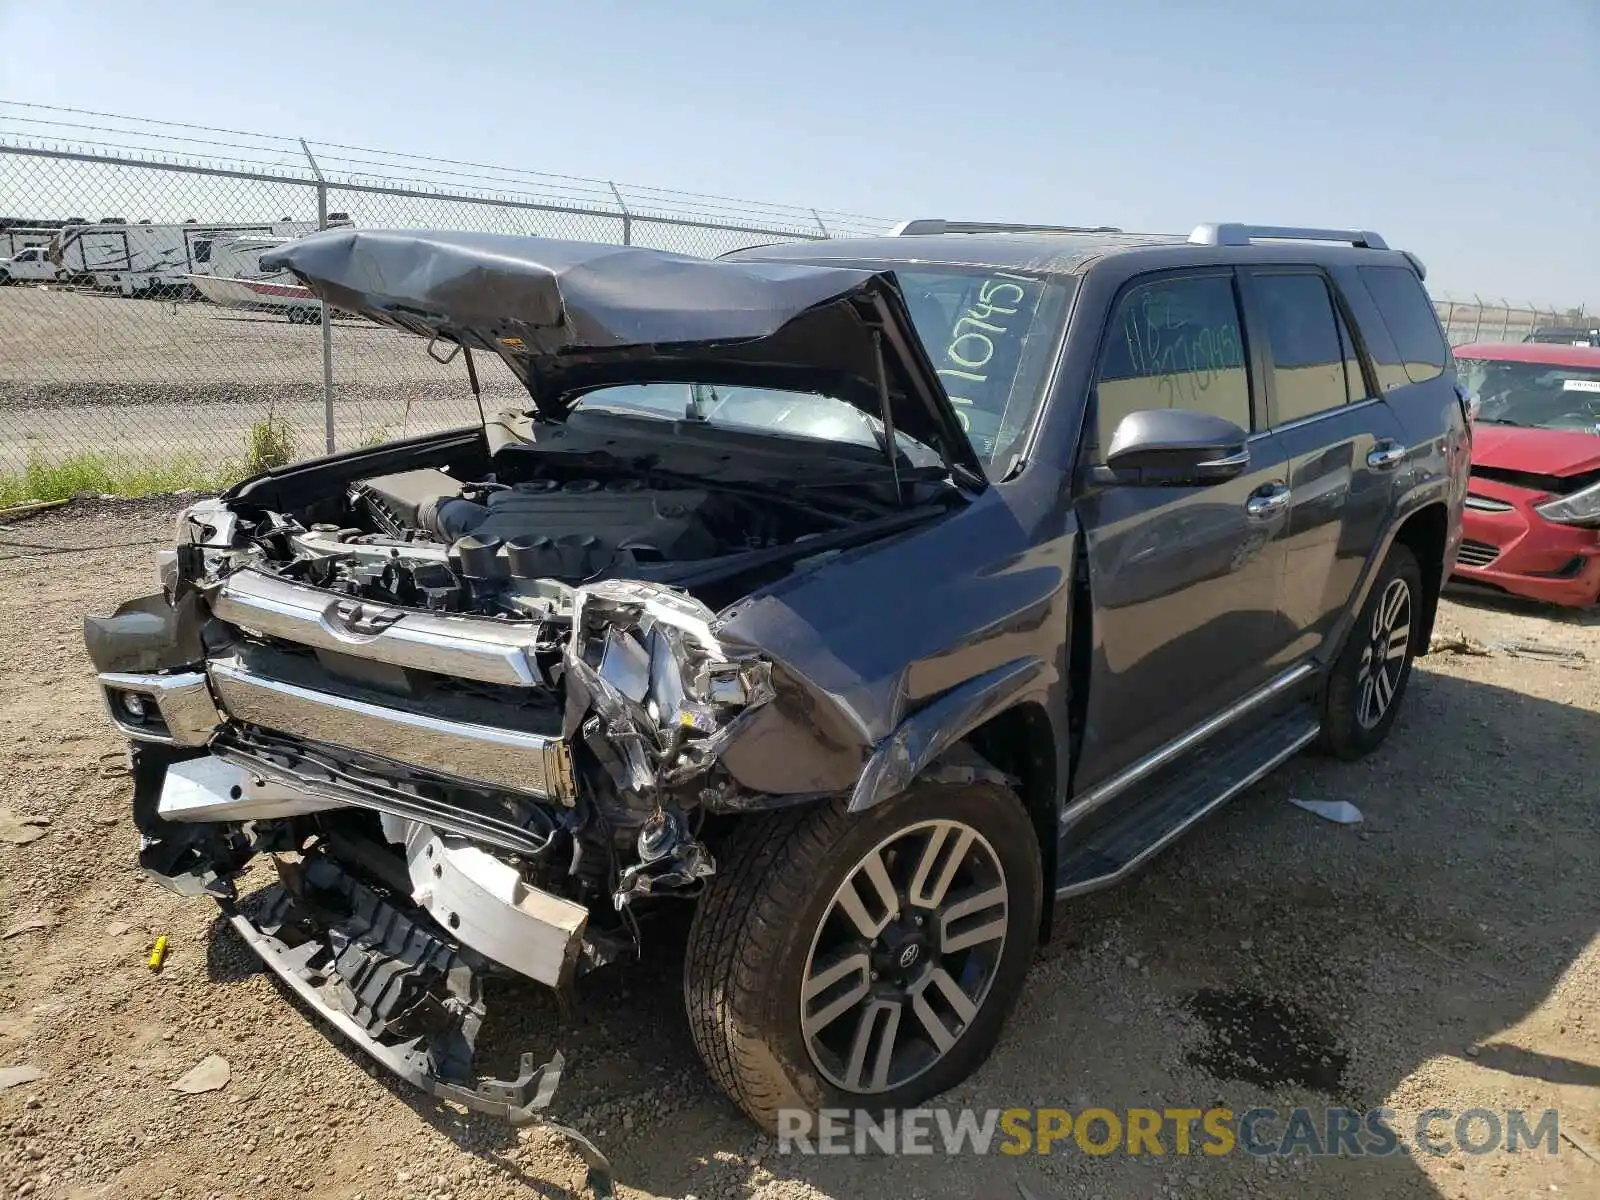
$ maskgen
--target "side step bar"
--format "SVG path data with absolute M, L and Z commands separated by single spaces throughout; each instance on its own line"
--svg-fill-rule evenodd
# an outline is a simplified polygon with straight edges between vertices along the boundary
M 1117 885 L 1215 809 L 1256 782 L 1313 741 L 1321 730 L 1318 720 L 1299 707 L 1240 740 L 1205 755 L 1105 825 L 1097 829 L 1064 857 L 1057 874 L 1057 900 Z

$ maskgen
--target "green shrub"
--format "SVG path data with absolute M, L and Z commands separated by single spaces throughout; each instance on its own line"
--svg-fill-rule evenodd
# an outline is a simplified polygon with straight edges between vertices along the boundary
M 291 432 L 286 422 L 275 420 L 270 410 L 265 420 L 252 425 L 248 436 L 243 471 L 244 478 L 285 465 L 294 459 L 294 445 Z

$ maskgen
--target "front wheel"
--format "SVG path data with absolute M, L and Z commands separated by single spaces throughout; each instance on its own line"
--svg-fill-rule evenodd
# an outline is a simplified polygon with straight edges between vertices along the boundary
M 911 1107 L 963 1081 L 988 1057 L 1022 985 L 1036 943 L 1043 893 L 1038 837 L 1018 798 L 1002 785 L 986 783 L 918 785 L 862 814 L 848 815 L 840 803 L 748 819 L 718 854 L 723 867 L 702 898 L 690 931 L 684 992 L 695 1044 L 716 1081 L 758 1124 L 775 1129 L 781 1109 L 841 1108 L 883 1110 Z
M 1356 759 L 1372 751 L 1384 740 L 1393 724 L 1410 675 L 1420 629 L 1422 593 L 1421 570 L 1412 551 L 1399 543 L 1390 549 L 1363 609 L 1330 673 L 1325 697 L 1319 748 L 1344 759 Z

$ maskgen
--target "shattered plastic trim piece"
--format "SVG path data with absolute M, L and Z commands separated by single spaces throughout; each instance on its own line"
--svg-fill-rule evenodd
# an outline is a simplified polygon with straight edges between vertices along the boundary
M 223 911 L 233 926 L 273 973 L 325 1020 L 378 1063 L 422 1091 L 482 1113 L 503 1118 L 515 1127 L 538 1123 L 568 1138 L 588 1166 L 588 1185 L 600 1200 L 607 1200 L 614 1195 L 613 1172 L 608 1160 L 590 1140 L 568 1127 L 544 1120 L 538 1115 L 552 1103 L 565 1060 L 558 1050 L 546 1064 L 535 1068 L 532 1054 L 522 1054 L 519 1075 L 514 1081 L 484 1080 L 474 1089 L 442 1080 L 407 1057 L 404 1046 L 388 1046 L 372 1038 L 348 1015 L 332 1005 L 303 973 L 303 964 L 296 963 L 296 950 L 257 928 L 247 916 L 227 904 Z M 301 952 L 318 947 L 314 941 L 300 948 Z

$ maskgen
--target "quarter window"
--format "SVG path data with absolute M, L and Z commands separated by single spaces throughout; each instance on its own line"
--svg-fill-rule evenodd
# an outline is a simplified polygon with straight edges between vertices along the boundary
M 1401 357 L 1406 377 L 1413 383 L 1420 383 L 1438 377 L 1450 363 L 1450 352 L 1442 333 L 1437 314 L 1420 281 L 1412 271 L 1402 267 L 1360 267 L 1359 274 L 1376 305 Z M 1386 381 L 1386 390 L 1394 385 Z
M 1099 446 L 1106 447 L 1119 421 L 1130 412 L 1154 409 L 1187 409 L 1222 416 L 1247 430 L 1251 428 L 1251 400 L 1239 312 L 1231 275 L 1170 277 L 1136 285 L 1125 292 L 1113 316 L 1096 384 Z
M 1254 277 L 1253 288 L 1260 307 L 1271 355 L 1275 425 L 1292 421 L 1344 406 L 1352 396 L 1348 373 L 1350 336 L 1342 327 L 1323 278 L 1317 273 L 1265 274 Z

